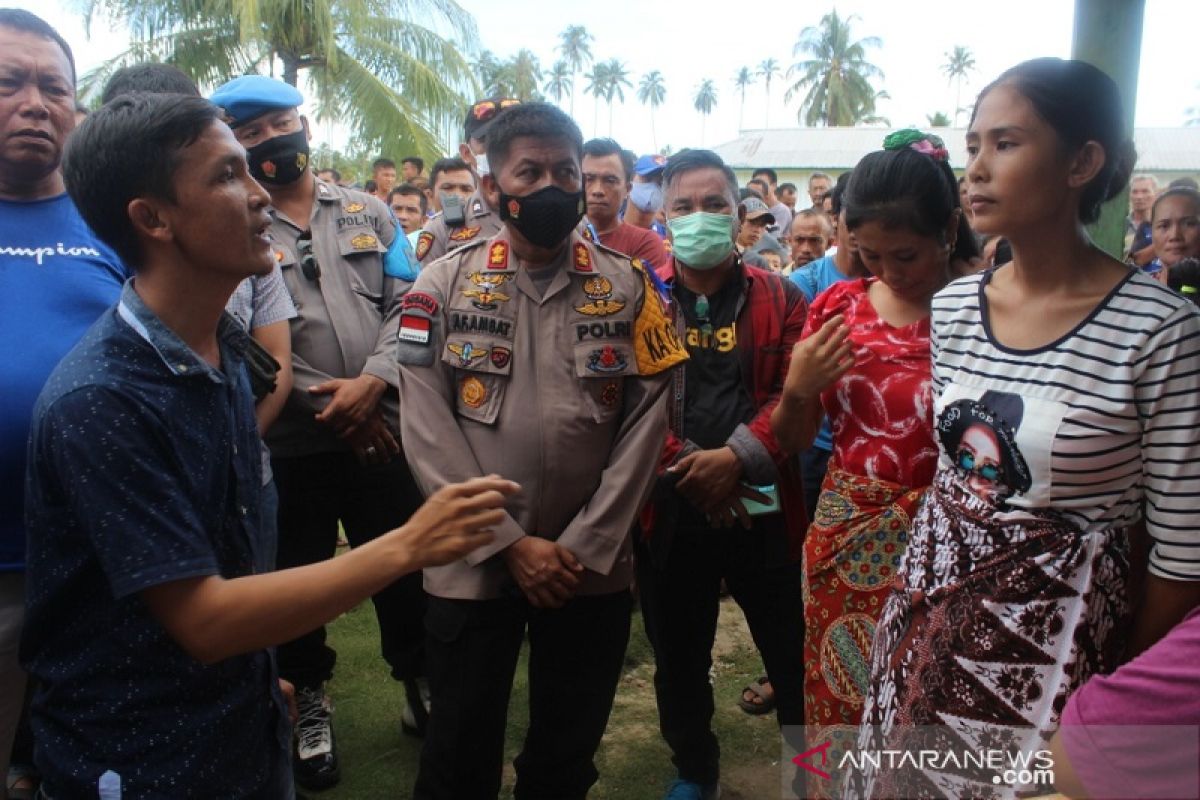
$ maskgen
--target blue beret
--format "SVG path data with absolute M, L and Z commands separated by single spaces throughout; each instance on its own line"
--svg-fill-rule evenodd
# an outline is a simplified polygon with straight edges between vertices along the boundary
M 220 86 L 210 97 L 210 101 L 224 110 L 228 124 L 233 128 L 273 110 L 295 108 L 302 104 L 303 96 L 296 88 L 280 80 L 261 75 L 246 75 L 234 79 Z

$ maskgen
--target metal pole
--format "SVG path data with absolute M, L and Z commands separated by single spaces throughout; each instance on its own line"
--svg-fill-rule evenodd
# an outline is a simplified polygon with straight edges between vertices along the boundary
M 1132 134 L 1136 108 L 1137 86 L 1143 30 L 1144 0 L 1076 0 L 1075 9 L 1072 57 L 1095 65 L 1114 79 L 1121 91 L 1128 130 Z M 1128 189 L 1103 206 L 1100 220 L 1089 229 L 1096 243 L 1116 258 L 1122 258 L 1124 248 L 1125 222 L 1128 212 Z

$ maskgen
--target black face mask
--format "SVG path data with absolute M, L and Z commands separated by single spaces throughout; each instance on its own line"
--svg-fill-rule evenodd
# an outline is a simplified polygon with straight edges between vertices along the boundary
M 281 186 L 292 184 L 306 172 L 309 164 L 309 146 L 305 130 L 301 128 L 294 132 L 275 137 L 255 145 L 247 150 L 250 174 L 257 180 L 264 183 Z
M 552 185 L 518 198 L 500 191 L 500 217 L 518 231 L 532 244 L 547 249 L 555 247 L 565 241 L 582 217 L 585 209 L 584 195 L 582 191 L 570 193 Z

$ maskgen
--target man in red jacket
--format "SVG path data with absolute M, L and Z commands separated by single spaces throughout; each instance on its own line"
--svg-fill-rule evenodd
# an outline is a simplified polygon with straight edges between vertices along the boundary
M 710 727 L 714 706 L 709 676 L 722 578 L 744 613 L 775 690 L 780 725 L 803 725 L 802 669 L 803 617 L 799 547 L 807 523 L 798 468 L 779 448 L 768 422 L 780 395 L 792 347 L 799 338 L 808 307 L 801 293 L 786 278 L 742 264 L 734 245 L 741 218 L 735 176 L 714 152 L 690 149 L 669 160 L 664 176 L 665 205 L 675 260 L 662 273 L 690 359 L 675 375 L 674 400 L 660 479 L 643 520 L 645 529 L 639 546 L 638 581 L 647 632 L 656 655 L 655 683 L 662 731 L 680 775 L 665 795 L 673 800 L 709 800 L 719 795 L 719 745 Z

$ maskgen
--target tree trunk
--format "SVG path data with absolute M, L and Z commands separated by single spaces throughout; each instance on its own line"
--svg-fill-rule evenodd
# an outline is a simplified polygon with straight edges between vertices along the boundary
M 654 109 L 653 104 L 650 109 L 650 116 L 652 131 L 652 139 L 654 152 L 658 153 Z
M 956 78 L 956 95 L 954 121 L 954 127 L 958 127 L 961 99 L 961 84 L 962 76 L 958 75 Z
M 574 104 L 576 85 L 576 73 L 573 71 L 572 76 L 570 98 L 570 116 L 574 119 Z
M 741 102 L 739 116 L 739 134 L 744 127 L 744 107 L 745 91 L 742 87 L 741 94 Z
M 299 64 L 299 60 L 293 56 L 280 52 L 280 58 L 283 65 L 282 80 L 294 87 L 297 86 Z

